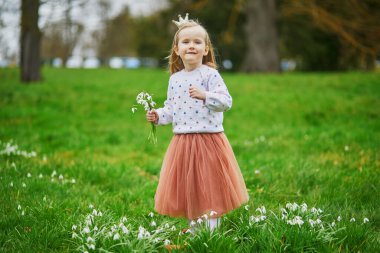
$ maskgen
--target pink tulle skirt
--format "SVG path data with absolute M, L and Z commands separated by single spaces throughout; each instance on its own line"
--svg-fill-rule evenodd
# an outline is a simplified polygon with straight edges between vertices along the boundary
M 185 217 L 189 219 L 194 219 L 213 211 L 217 212 L 216 218 L 240 206 L 244 203 L 248 201 L 248 195 L 244 180 L 232 149 L 224 133 L 195 133 L 193 134 L 178 134 L 173 137 L 166 153 L 161 170 L 159 182 L 155 197 L 155 209 L 158 213 L 175 217 Z

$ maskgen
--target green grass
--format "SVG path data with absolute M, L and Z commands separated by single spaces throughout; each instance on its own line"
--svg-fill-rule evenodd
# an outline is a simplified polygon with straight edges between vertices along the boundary
M 150 92 L 160 107 L 165 99 L 169 74 L 162 70 L 113 70 L 107 69 L 91 70 L 43 69 L 45 81 L 34 85 L 23 85 L 18 81 L 19 73 L 18 69 L 0 69 L 0 153 L 8 141 L 18 145 L 19 150 L 35 151 L 38 156 L 30 158 L 14 155 L 0 155 L 0 252 L 56 252 L 84 251 L 92 241 L 86 242 L 88 235 L 83 233 L 86 216 L 93 211 L 88 205 L 93 204 L 95 209 L 103 212 L 103 216 L 94 218 L 98 227 L 105 229 L 102 233 L 92 230 L 90 234 L 95 239 L 96 249 L 123 252 L 165 252 L 164 239 L 183 247 L 172 252 L 380 252 L 380 240 L 380 75 L 376 73 L 297 73 L 272 75 L 222 74 L 234 100 L 233 108 L 225 114 L 224 127 L 245 178 L 250 197 L 248 212 L 243 207 L 225 216 L 219 230 L 214 233 L 202 228 L 196 235 L 179 235 L 179 231 L 187 226 L 187 220 L 170 218 L 155 214 L 154 218 L 147 217 L 154 207 L 154 196 L 163 156 L 172 136 L 171 126 L 157 127 L 158 145 L 148 144 L 147 138 L 150 128 L 141 109 L 133 115 L 130 110 L 138 93 L 143 90 Z M 291 226 L 281 219 L 281 210 L 288 202 L 308 205 L 308 211 L 300 214 L 306 224 Z M 124 222 L 130 233 L 125 236 L 119 225 L 120 239 L 106 236 L 113 224 L 118 225 L 123 215 L 129 220 Z M 266 206 L 266 219 L 256 223 L 250 220 L 260 206 Z M 152 236 L 145 239 L 137 239 L 140 225 L 146 228 Z M 310 227 L 307 220 L 322 219 L 323 228 Z M 317 216 L 309 211 L 312 206 L 323 209 L 323 213 Z M 162 227 L 164 232 L 154 234 L 156 227 Z M 79 226 L 74 232 L 79 236 L 72 238 L 74 224 Z M 150 225 L 153 220 L 158 224 L 155 228 Z M 369 219 L 368 223 L 362 223 L 365 217 Z M 353 216 L 357 221 L 349 222 Z

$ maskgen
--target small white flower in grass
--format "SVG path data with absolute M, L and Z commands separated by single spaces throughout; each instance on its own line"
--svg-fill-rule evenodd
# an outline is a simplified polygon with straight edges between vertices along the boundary
M 268 217 L 264 216 L 260 216 L 260 220 L 262 221 L 266 219 Z
M 93 244 L 89 244 L 88 247 L 90 249 L 95 250 L 95 245 Z
M 336 225 L 335 221 L 334 223 L 333 221 L 331 224 L 331 227 L 335 227 Z
M 93 229 L 94 231 L 98 231 L 98 227 L 96 225 Z
M 47 198 L 45 195 L 43 198 L 44 203 L 45 201 L 46 203 Z
M 307 205 L 308 204 L 305 203 L 301 204 L 301 210 L 302 212 L 306 212 L 307 210 Z
M 77 226 L 75 225 L 73 225 L 72 228 L 73 231 L 77 229 Z
M 84 251 L 83 253 L 90 253 L 88 251 Z
M 198 224 L 200 224 L 204 221 L 200 218 L 198 218 L 197 221 Z
M 318 210 L 314 207 L 313 207 L 309 210 L 313 213 L 318 213 Z
M 10 187 L 13 187 L 13 180 L 10 184 Z
M 315 223 L 315 221 L 311 219 L 308 220 L 308 221 L 311 227 L 314 227 Z
M 85 227 L 82 231 L 82 233 L 86 234 L 90 233 L 90 229 L 87 227 Z
M 58 173 L 54 170 L 51 175 L 51 177 L 55 177 L 57 174 Z
M 91 243 L 96 241 L 92 238 L 92 237 L 88 237 L 87 239 L 87 243 Z
M 138 110 L 137 109 L 136 107 L 133 107 L 131 108 L 132 112 L 133 113 Z
M 17 209 L 20 210 L 21 210 L 21 205 L 18 205 Z
M 126 217 L 122 217 L 121 221 L 123 222 L 127 222 L 127 218 Z
M 154 217 L 154 213 L 152 212 L 150 212 L 149 215 L 149 217 L 153 218 Z
M 249 208 L 249 205 L 245 205 L 244 207 L 246 211 L 247 210 L 248 212 Z
M 338 222 L 342 221 L 341 220 L 341 216 L 338 216 L 337 219 Z
M 344 149 L 346 152 L 349 151 L 349 146 L 347 145 L 345 145 Z
M 27 173 L 27 177 L 30 178 L 32 176 L 31 173 Z
M 363 223 L 365 223 L 369 222 L 369 219 L 368 218 L 364 218 L 363 221 Z
M 266 208 L 263 206 L 260 207 L 255 210 L 258 211 L 262 214 L 266 214 Z
M 257 175 L 261 173 L 261 171 L 260 170 L 256 170 L 253 172 Z
M 73 231 L 72 238 L 78 237 L 78 235 L 74 232 Z
M 71 181 L 72 184 L 75 184 L 76 182 L 75 178 L 74 180 L 73 178 Z
M 165 223 L 164 227 L 168 229 L 170 226 L 168 223 Z
M 153 240 L 154 243 L 158 243 L 161 239 L 162 238 L 158 237 L 154 239 Z
M 94 207 L 91 203 L 89 206 L 90 209 L 93 209 Z
M 63 178 L 64 178 L 62 174 L 59 175 L 59 180 L 63 180 Z
M 38 177 L 38 178 L 42 179 L 40 178 L 43 178 L 43 175 L 40 173 Z
M 25 189 L 26 185 L 23 181 L 22 186 L 23 187 L 24 187 Z
M 172 242 L 170 240 L 166 239 L 165 238 L 164 245 L 168 245 Z
M 322 221 L 318 218 L 316 221 L 317 224 L 321 224 Z
M 191 226 L 195 226 L 196 224 L 197 223 L 193 220 L 191 220 L 190 225 Z
M 208 215 L 206 214 L 204 214 L 203 217 L 206 221 L 208 219 Z
M 97 216 L 100 217 L 104 216 L 103 215 L 101 211 L 99 211 Z
M 154 221 L 152 221 L 150 225 L 153 227 L 157 226 L 156 225 L 156 222 Z
M 350 220 L 350 222 L 355 222 L 356 220 L 353 216 Z
M 22 211 L 21 215 L 24 216 L 25 215 L 25 211 Z
M 122 229 L 123 233 L 125 234 L 129 234 L 130 231 L 126 228 L 128 227 L 123 226 Z
M 217 215 L 217 212 L 212 210 L 210 213 L 210 217 L 211 216 Z
M 177 228 L 173 225 L 171 228 L 171 231 L 175 231 L 176 229 Z
M 121 236 L 117 233 L 113 236 L 113 240 L 118 240 L 120 237 Z

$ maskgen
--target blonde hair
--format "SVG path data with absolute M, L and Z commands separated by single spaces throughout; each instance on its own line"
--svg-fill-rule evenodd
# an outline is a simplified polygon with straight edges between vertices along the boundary
M 178 31 L 175 33 L 172 45 L 170 52 L 170 54 L 167 58 L 169 59 L 168 63 L 168 67 L 171 75 L 185 68 L 181 58 L 175 53 L 175 49 L 178 45 L 179 39 L 178 34 L 184 29 L 190 27 L 199 26 L 203 28 L 205 32 L 206 36 L 205 40 L 206 48 L 208 48 L 208 52 L 207 55 L 203 56 L 202 63 L 203 64 L 208 65 L 208 66 L 216 69 L 217 67 L 216 61 L 215 58 L 214 49 L 209 36 L 206 30 L 199 22 L 192 20 L 190 20 L 190 21 L 186 23 L 179 27 Z

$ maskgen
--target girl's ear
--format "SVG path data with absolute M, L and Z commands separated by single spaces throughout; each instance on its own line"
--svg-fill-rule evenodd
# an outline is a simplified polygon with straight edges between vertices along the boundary
M 204 56 L 206 56 L 209 52 L 209 47 L 207 45 L 205 49 Z
M 176 55 L 179 56 L 178 49 L 178 48 L 176 45 L 173 49 Z

